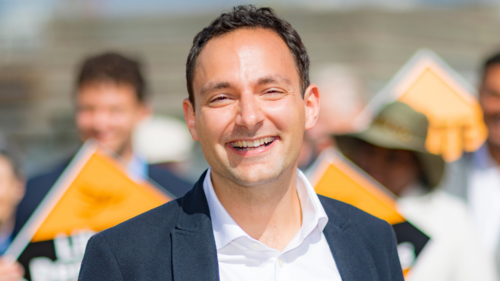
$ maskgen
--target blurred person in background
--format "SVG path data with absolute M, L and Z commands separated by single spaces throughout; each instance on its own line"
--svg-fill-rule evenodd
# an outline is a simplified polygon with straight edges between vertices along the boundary
M 449 281 L 496 280 L 493 260 L 483 251 L 471 221 L 466 205 L 460 200 L 436 188 L 441 180 L 445 165 L 441 156 L 428 153 L 424 147 L 428 128 L 428 122 L 426 116 L 413 110 L 410 106 L 400 102 L 395 102 L 386 106 L 364 132 L 336 136 L 337 143 L 342 152 L 358 166 L 397 196 L 397 205 L 400 212 L 406 219 L 430 237 L 430 240 L 416 260 L 401 261 L 403 268 L 412 267 L 406 280 L 415 281 Z
M 462 158 L 455 162 L 450 164 L 450 168 L 443 185 L 446 190 L 464 199 L 470 208 L 474 224 L 477 230 L 483 246 L 494 257 L 498 275 L 500 275 L 500 172 L 500 52 L 485 60 L 483 67 L 481 84 L 479 88 L 479 102 L 484 114 L 484 121 L 488 130 L 488 139 L 476 152 L 464 154 Z
M 145 158 L 149 164 L 164 168 L 175 173 L 176 175 L 180 175 L 184 178 L 189 178 L 189 174 L 192 168 L 189 162 L 195 142 L 192 139 L 185 122 L 171 117 L 159 115 L 155 115 L 147 118 L 139 124 L 134 132 L 133 141 L 133 148 L 135 152 Z
M 331 137 L 332 134 L 342 134 L 356 131 L 353 127 L 353 121 L 363 108 L 365 104 L 361 96 L 363 89 L 363 85 L 360 78 L 352 69 L 347 66 L 339 64 L 326 64 L 315 68 L 312 72 L 312 80 L 321 90 L 321 96 L 320 111 L 317 123 L 314 127 L 305 132 L 303 143 L 298 163 L 300 170 L 307 171 L 324 149 L 336 146 L 335 142 Z
M 25 182 L 23 174 L 20 167 L 20 158 L 14 147 L 7 142 L 8 141 L 0 136 L 0 257 L 7 250 L 14 237 L 15 210 L 18 204 L 23 197 L 25 192 Z M 18 263 L 10 261 L 9 257 L 2 257 L 0 260 L 0 281 L 7 280 L 17 281 L 22 279 L 23 273 L 22 267 Z
M 142 73 L 140 63 L 117 53 L 105 53 L 87 58 L 82 65 L 76 80 L 76 92 L 74 97 L 76 126 L 82 143 L 93 138 L 119 156 L 127 166 L 127 171 L 130 177 L 137 181 L 144 180 L 148 177 L 170 192 L 175 197 L 179 197 L 185 194 L 191 188 L 190 184 L 182 180 L 170 172 L 154 165 L 148 165 L 146 161 L 134 152 L 132 142 L 134 129 L 145 117 L 149 116 L 151 110 L 147 103 L 146 83 Z M 60 176 L 69 163 L 67 161 L 48 173 L 34 177 L 27 182 L 26 195 L 19 205 L 17 212 L 15 232 L 20 230 Z

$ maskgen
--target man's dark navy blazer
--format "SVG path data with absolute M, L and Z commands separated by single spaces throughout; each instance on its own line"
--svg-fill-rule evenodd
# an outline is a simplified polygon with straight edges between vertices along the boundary
M 219 280 L 217 253 L 209 209 L 203 188 L 204 173 L 191 191 L 184 196 L 93 236 L 89 241 L 81 268 L 79 279 L 83 281 L 110 280 L 171 280 L 180 281 L 203 280 Z M 319 197 L 329 219 L 324 232 L 343 281 L 404 281 L 397 253 L 394 233 L 389 224 L 347 204 L 321 196 Z
M 14 231 L 14 235 L 16 235 L 24 225 L 30 217 L 54 184 L 64 171 L 70 162 L 66 161 L 65 163 L 58 166 L 50 172 L 34 177 L 27 182 L 26 189 L 26 194 L 18 206 L 16 213 L 16 221 Z M 192 185 L 180 179 L 168 171 L 155 165 L 148 165 L 148 177 L 165 189 L 177 198 L 182 196 L 193 187 Z

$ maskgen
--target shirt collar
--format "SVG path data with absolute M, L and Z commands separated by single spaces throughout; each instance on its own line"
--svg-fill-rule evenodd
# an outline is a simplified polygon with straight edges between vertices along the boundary
M 221 249 L 234 240 L 241 237 L 247 237 L 253 240 L 232 218 L 222 205 L 219 200 L 214 190 L 211 179 L 211 168 L 209 168 L 203 183 L 204 190 L 210 211 L 216 246 L 217 250 Z M 302 225 L 298 234 L 301 241 L 310 234 L 313 230 L 317 229 L 322 232 L 328 221 L 328 218 L 318 197 L 308 180 L 301 171 L 297 168 L 297 191 L 301 205 L 302 213 Z
M 484 143 L 473 155 L 473 165 L 475 168 L 482 169 L 486 169 L 491 168 L 499 166 L 491 156 L 489 149 L 486 143 Z
M 140 157 L 135 154 L 133 154 L 129 162 L 126 167 L 128 176 L 132 178 L 133 180 L 138 181 L 142 181 L 147 179 L 148 168 L 147 163 L 144 159 Z

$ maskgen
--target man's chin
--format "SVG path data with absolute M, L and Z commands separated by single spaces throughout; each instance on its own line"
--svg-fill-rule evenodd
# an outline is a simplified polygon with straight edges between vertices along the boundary
M 114 154 L 119 154 L 118 147 L 117 149 L 116 145 L 111 144 L 104 142 L 99 142 L 103 147 L 111 152 L 116 153 Z
M 258 169 L 244 169 L 232 172 L 232 180 L 239 185 L 244 186 L 256 186 L 271 183 L 279 179 L 283 174 L 284 170 L 280 169 L 264 168 L 260 168 Z
M 122 156 L 125 150 L 124 146 L 117 145 L 116 143 L 104 142 L 99 141 L 100 144 L 107 150 L 116 156 Z

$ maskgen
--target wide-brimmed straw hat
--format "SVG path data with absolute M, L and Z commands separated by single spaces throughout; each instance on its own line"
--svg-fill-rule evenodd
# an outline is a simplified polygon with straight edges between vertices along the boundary
M 385 107 L 366 130 L 358 133 L 339 135 L 334 136 L 341 151 L 352 149 L 355 144 L 351 138 L 354 138 L 362 140 L 373 145 L 389 149 L 399 149 L 411 151 L 415 153 L 421 169 L 430 188 L 436 187 L 439 183 L 442 177 L 444 171 L 445 163 L 441 156 L 429 153 L 425 147 L 425 143 L 428 127 L 428 121 L 425 115 L 414 110 L 406 104 L 401 102 L 393 102 Z

